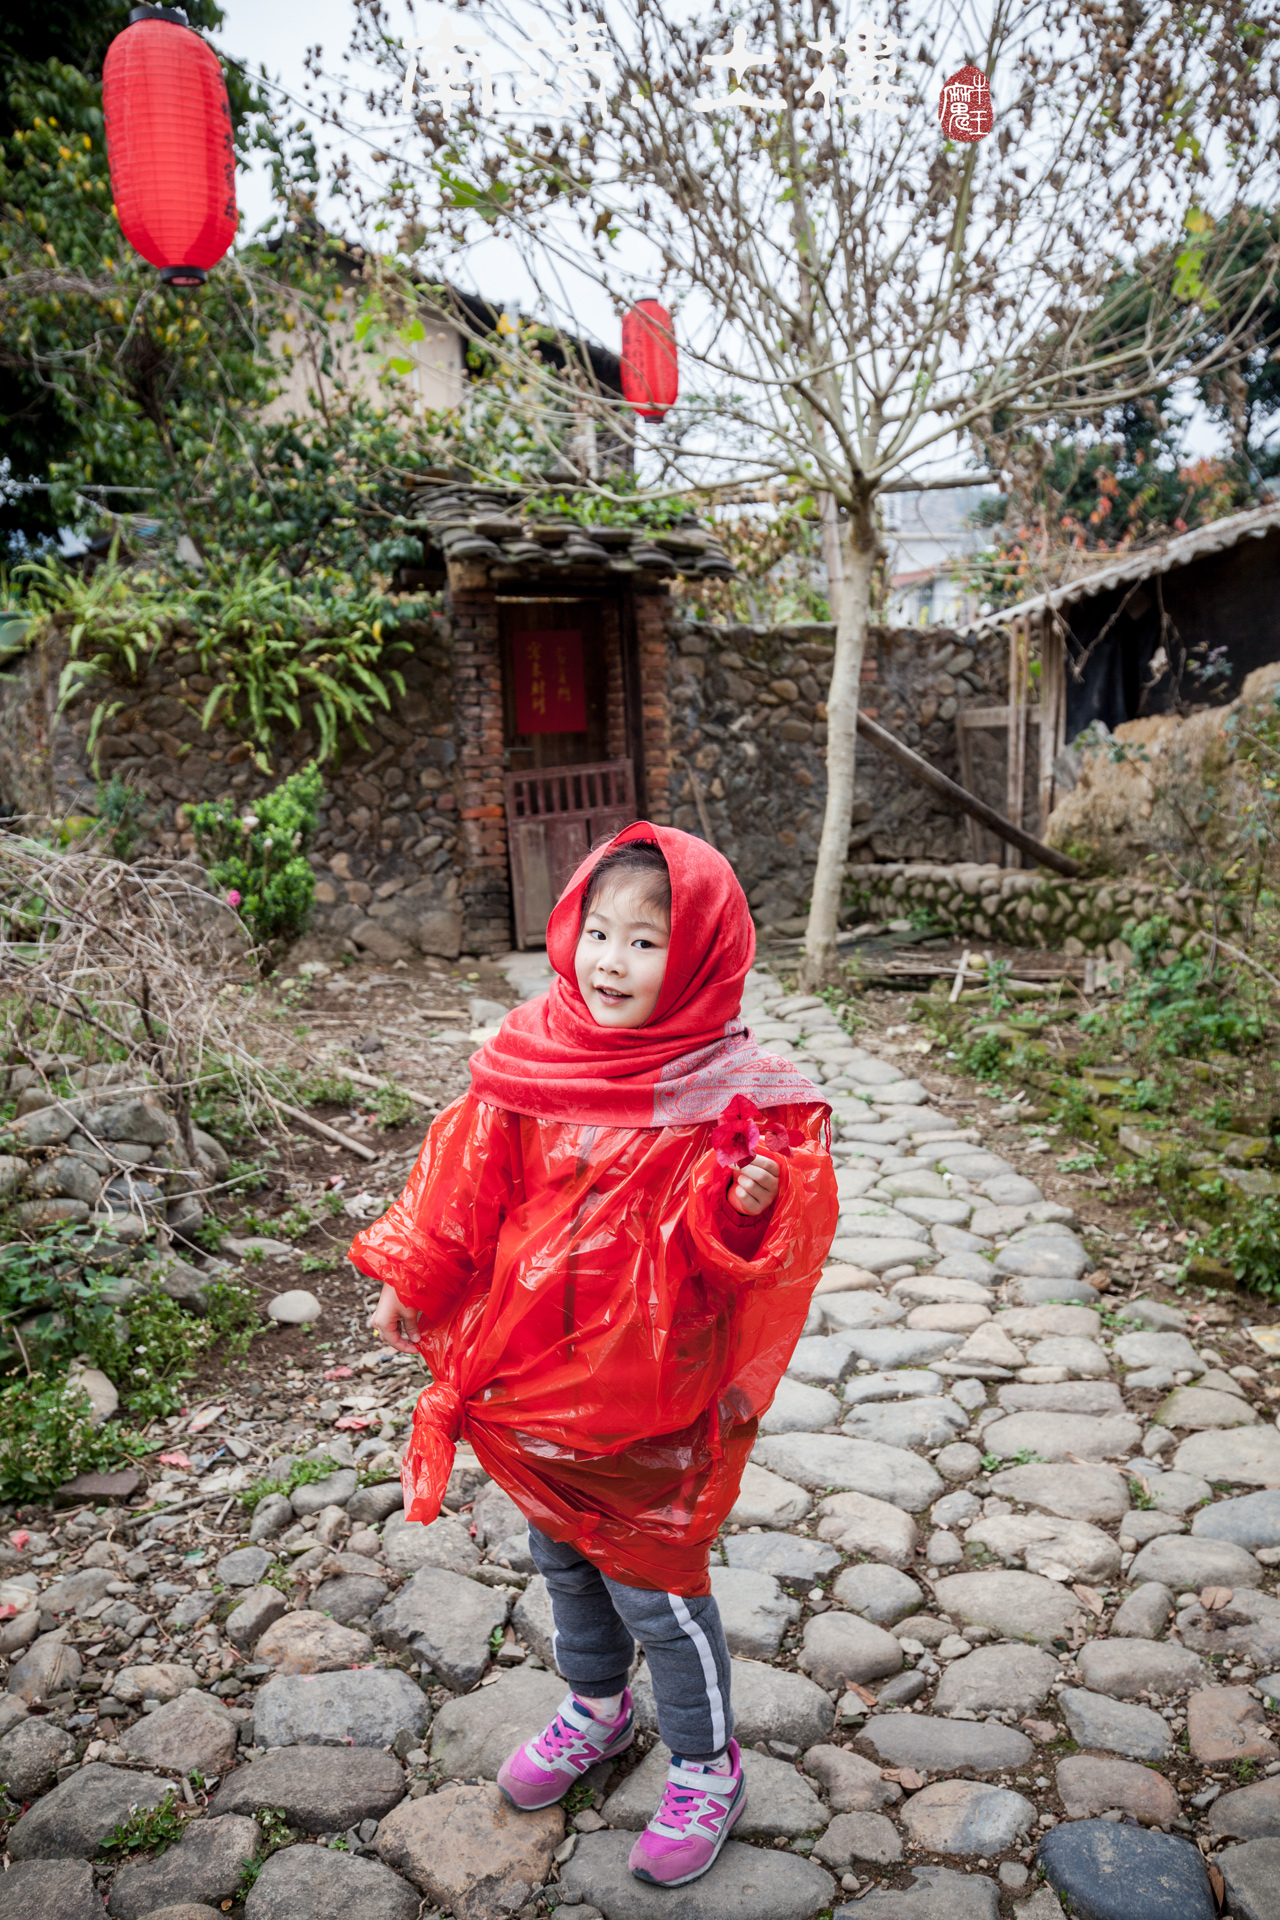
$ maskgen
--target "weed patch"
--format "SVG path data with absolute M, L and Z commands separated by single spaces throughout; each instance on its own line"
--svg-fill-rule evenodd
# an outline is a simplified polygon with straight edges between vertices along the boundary
M 289 777 L 240 816 L 229 801 L 202 802 L 190 810 L 192 828 L 209 872 L 210 883 L 239 915 L 259 948 L 296 938 L 309 926 L 314 899 L 314 876 L 305 855 L 318 826 L 317 807 L 324 780 L 315 764 Z
M 334 1460 L 301 1461 L 294 1464 L 283 1478 L 256 1482 L 238 1495 L 240 1504 L 252 1513 L 261 1501 L 272 1494 L 290 1495 L 298 1487 L 320 1481 L 339 1469 L 339 1463 Z
M 1280 1197 L 1273 1195 L 1249 1197 L 1227 1222 L 1214 1228 L 1204 1241 L 1203 1250 L 1226 1261 L 1241 1282 L 1258 1292 L 1273 1297 L 1280 1295 Z
M 109 1423 L 94 1426 L 91 1404 L 85 1391 L 61 1379 L 46 1385 L 22 1378 L 0 1390 L 0 1498 L 17 1501 L 44 1497 L 76 1473 L 113 1466 L 131 1449 L 142 1447 L 141 1438 Z
M 124 1859 L 140 1852 L 158 1856 L 181 1839 L 185 1821 L 175 1796 L 171 1792 L 154 1808 L 136 1808 L 99 1843 L 99 1853 L 115 1859 Z
M 245 1864 L 234 1897 L 234 1903 L 239 1904 L 246 1900 L 269 1857 L 276 1851 L 293 1843 L 298 1836 L 289 1825 L 285 1812 L 278 1808 L 259 1809 L 256 1814 L 260 1836 L 259 1848 L 255 1858 Z
M 202 1355 L 221 1342 L 228 1354 L 242 1355 L 261 1324 L 253 1296 L 239 1286 L 213 1282 L 207 1290 L 207 1312 L 202 1319 L 189 1314 L 157 1286 L 145 1287 L 108 1319 L 95 1322 L 82 1349 L 117 1384 L 123 1407 L 144 1422 L 173 1412 L 182 1403 L 182 1384 L 194 1375 Z
M 385 1084 L 377 1089 L 372 1098 L 372 1109 L 381 1127 L 387 1130 L 397 1128 L 412 1120 L 418 1110 L 417 1103 L 399 1088 L 391 1084 Z

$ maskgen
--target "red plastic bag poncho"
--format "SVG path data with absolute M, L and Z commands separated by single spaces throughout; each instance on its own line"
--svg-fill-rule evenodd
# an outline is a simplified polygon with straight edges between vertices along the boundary
M 708 1549 L 736 1498 L 743 1467 L 807 1315 L 811 1293 L 835 1230 L 837 1205 L 822 1096 L 788 1062 L 761 1054 L 735 1016 L 755 945 L 745 899 L 726 861 L 692 836 L 638 822 L 616 838 L 657 840 L 673 876 L 672 938 L 661 998 L 644 1029 L 600 1029 L 583 1005 L 572 971 L 584 890 L 601 848 L 575 873 L 548 924 L 548 951 L 559 976 L 548 995 L 509 1015 L 499 1036 L 472 1059 L 473 1090 L 437 1118 L 400 1200 L 352 1244 L 351 1260 L 421 1314 L 421 1350 L 435 1380 L 420 1400 L 402 1470 L 408 1518 L 426 1522 L 437 1517 L 460 1433 L 533 1523 L 623 1583 L 691 1595 L 708 1591 Z M 727 1205 L 730 1176 L 709 1143 L 713 1126 L 734 1094 L 746 1095 L 799 1143 L 779 1157 L 780 1187 L 769 1213 L 751 1220 Z

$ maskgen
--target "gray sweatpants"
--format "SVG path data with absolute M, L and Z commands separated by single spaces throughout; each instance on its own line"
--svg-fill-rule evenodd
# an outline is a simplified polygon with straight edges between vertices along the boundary
M 637 1641 L 643 1647 L 652 1679 L 660 1737 L 674 1754 L 686 1760 L 708 1761 L 722 1754 L 733 1731 L 730 1660 L 716 1601 L 711 1595 L 691 1598 L 623 1585 L 608 1577 L 570 1546 L 554 1541 L 530 1525 L 530 1552 L 548 1587 L 554 1625 L 554 1653 L 558 1669 L 575 1693 L 604 1698 L 625 1689 Z

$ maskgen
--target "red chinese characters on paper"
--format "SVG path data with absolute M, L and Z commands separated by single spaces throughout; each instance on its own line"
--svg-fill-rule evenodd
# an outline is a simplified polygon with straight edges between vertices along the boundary
M 512 657 L 517 733 L 523 735 L 587 731 L 587 722 L 582 633 L 570 630 L 531 630 L 512 635 Z
M 994 118 L 988 77 L 973 65 L 964 65 L 943 84 L 938 114 L 946 138 L 962 142 L 973 142 L 984 138 L 993 130 Z

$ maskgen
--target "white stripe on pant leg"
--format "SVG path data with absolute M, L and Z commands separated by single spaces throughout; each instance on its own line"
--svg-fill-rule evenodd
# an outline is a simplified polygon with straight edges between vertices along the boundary
M 674 1613 L 682 1629 L 692 1641 L 698 1653 L 706 1684 L 711 1720 L 713 1751 L 718 1755 L 727 1744 L 724 1706 L 718 1682 L 714 1657 L 705 1634 L 690 1613 L 683 1597 L 673 1594 L 667 1594 Z

